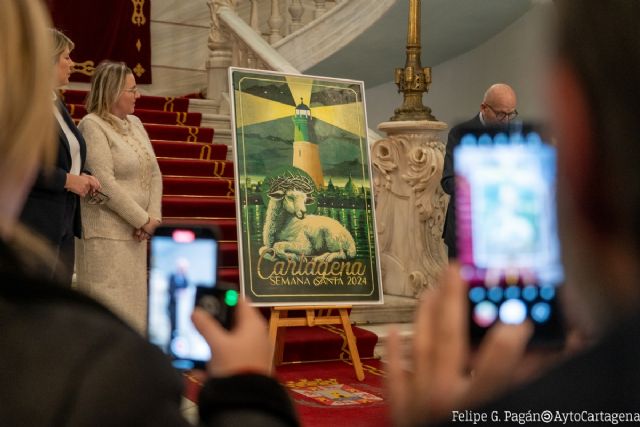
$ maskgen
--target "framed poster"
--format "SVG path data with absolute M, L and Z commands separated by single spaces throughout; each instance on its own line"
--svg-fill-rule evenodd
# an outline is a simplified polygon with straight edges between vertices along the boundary
M 232 105 L 237 204 L 239 254 L 242 293 L 256 305 L 318 305 L 383 303 L 377 250 L 363 83 L 358 81 L 277 73 L 250 69 L 230 68 L 229 77 Z

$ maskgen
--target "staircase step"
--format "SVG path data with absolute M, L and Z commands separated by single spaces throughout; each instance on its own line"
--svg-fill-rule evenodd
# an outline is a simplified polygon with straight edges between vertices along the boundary
M 182 126 L 201 126 L 202 117 L 202 113 L 178 112 L 169 112 L 150 109 L 144 109 L 136 106 L 134 114 L 145 124 L 162 124 Z M 67 103 L 67 108 L 73 118 L 82 118 L 87 114 L 86 107 L 81 104 L 71 104 Z
M 151 140 L 152 144 L 157 157 L 167 157 L 212 160 L 226 160 L 227 156 L 227 145 L 220 144 L 177 141 L 173 141 Z
M 194 196 L 163 196 L 162 201 L 162 208 L 163 214 L 169 217 L 175 216 L 180 217 L 194 216 L 199 217 L 219 217 L 234 218 L 236 215 L 236 207 L 234 198 L 230 197 Z
M 238 243 L 234 241 L 220 241 L 220 265 L 223 265 L 227 267 L 238 267 Z
M 386 345 L 388 341 L 388 336 L 391 329 L 397 329 L 401 339 L 402 353 L 410 359 L 412 350 L 411 346 L 413 338 L 413 323 L 383 323 L 385 324 L 367 325 L 358 325 L 359 328 L 366 330 L 374 334 L 378 337 L 378 341 L 374 350 L 374 357 L 379 358 L 385 361 L 387 356 L 386 351 Z
M 157 140 L 185 141 L 190 142 L 213 142 L 214 129 L 194 126 L 178 126 L 155 124 L 149 124 L 145 123 L 144 126 L 151 140 Z
M 233 179 L 228 178 L 206 177 L 194 177 L 172 176 L 165 175 L 163 178 L 163 195 L 187 195 L 210 196 L 222 196 L 233 197 L 235 192 Z
M 219 280 L 238 284 L 240 279 L 239 278 L 239 269 L 234 267 L 229 268 L 225 267 L 221 267 L 218 272 L 218 276 Z
M 222 240 L 237 240 L 237 223 L 235 218 L 216 218 L 194 217 L 172 217 L 163 215 L 163 223 L 175 225 L 190 225 L 213 226 L 219 230 L 220 234 L 219 238 Z
M 189 109 L 189 99 L 176 97 L 163 97 L 142 95 L 136 102 L 137 108 L 172 112 L 187 112 Z M 60 93 L 65 103 L 76 104 L 84 104 L 88 92 L 83 90 L 65 90 Z
M 185 177 L 206 177 L 233 178 L 234 174 L 233 165 L 231 161 L 214 160 L 210 161 L 191 159 L 183 159 L 159 157 L 158 162 L 163 175 L 175 175 Z
M 399 323 L 407 323 L 413 321 L 414 313 L 418 300 L 414 298 L 384 294 L 384 304 L 374 305 L 358 305 L 354 306 L 351 315 L 351 320 L 355 322 L 359 325 L 368 324 Z

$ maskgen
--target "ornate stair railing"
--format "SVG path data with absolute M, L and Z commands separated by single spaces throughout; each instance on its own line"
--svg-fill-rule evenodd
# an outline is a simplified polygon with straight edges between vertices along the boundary
M 229 114 L 230 104 L 228 90 L 228 67 L 233 66 L 270 70 L 300 75 L 301 70 L 290 62 L 273 46 L 267 42 L 279 38 L 273 30 L 275 26 L 284 27 L 282 17 L 277 14 L 280 9 L 279 0 L 271 0 L 271 15 L 268 22 L 271 32 L 261 35 L 258 14 L 259 0 L 250 0 L 249 24 L 238 14 L 236 8 L 237 0 L 208 0 L 211 22 L 211 28 L 208 40 L 209 54 L 206 63 L 208 77 L 207 98 L 212 101 L 218 114 Z M 346 3 L 357 3 L 371 0 L 343 0 L 336 2 L 313 0 L 315 5 L 314 16 L 317 19 L 306 26 L 313 29 L 312 36 L 317 37 L 319 33 L 314 22 L 325 20 L 335 11 L 343 9 Z M 302 4 L 302 0 L 289 0 L 292 22 L 297 25 L 299 16 L 296 7 Z M 369 140 L 373 141 L 380 138 L 376 132 L 369 129 Z M 279 39 L 281 48 L 296 34 L 292 34 L 286 39 Z M 392 4 L 397 0 L 376 0 Z M 298 34 L 304 35 L 304 28 L 297 28 Z M 327 13 L 327 5 L 333 6 Z M 352 9 L 348 8 L 344 12 L 348 12 Z

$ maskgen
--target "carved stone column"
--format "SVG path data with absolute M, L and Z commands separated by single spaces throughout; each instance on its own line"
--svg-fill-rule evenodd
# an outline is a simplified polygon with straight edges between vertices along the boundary
M 414 297 L 423 289 L 435 286 L 439 274 L 447 262 L 445 246 L 441 237 L 448 198 L 440 186 L 445 150 L 442 134 L 448 128 L 445 122 L 421 120 L 383 122 L 377 127 L 388 136 L 372 144 L 372 157 L 376 203 L 376 217 L 381 264 L 383 289 L 385 294 Z
M 225 7 L 233 9 L 235 6 L 235 0 L 208 0 L 207 4 L 210 12 L 211 28 L 208 40 L 209 55 L 206 61 L 206 66 L 208 78 L 207 98 L 213 100 L 218 113 L 227 108 L 222 105 L 224 97 L 223 94 L 228 92 L 228 67 L 232 65 L 233 55 L 230 35 L 228 30 L 219 19 L 218 14 L 220 8 Z
M 298 30 L 303 27 L 302 20 L 302 16 L 304 12 L 304 8 L 300 0 L 292 0 L 288 10 L 290 14 L 291 18 L 290 29 L 290 34 Z
M 269 43 L 272 44 L 282 39 L 281 28 L 284 21 L 282 17 L 278 0 L 271 0 L 271 14 L 268 20 L 268 24 L 270 28 Z

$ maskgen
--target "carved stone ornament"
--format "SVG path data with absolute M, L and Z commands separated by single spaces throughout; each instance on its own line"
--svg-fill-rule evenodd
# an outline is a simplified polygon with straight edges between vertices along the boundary
M 382 281 L 385 294 L 415 297 L 424 289 L 434 287 L 437 283 L 437 278 L 447 262 L 446 250 L 442 238 L 442 233 L 448 196 L 443 191 L 440 185 L 446 145 L 438 135 L 447 129 L 446 123 L 435 121 L 395 121 L 381 123 L 378 128 L 387 133 L 388 137 L 375 142 L 372 146 L 372 157 L 376 206 L 376 218 L 382 273 Z
M 207 4 L 209 8 L 211 25 L 211 29 L 208 40 L 208 45 L 210 50 L 214 50 L 220 46 L 228 43 L 229 39 L 228 32 L 221 23 L 218 17 L 219 10 L 223 7 L 227 7 L 235 11 L 236 0 L 208 0 Z

